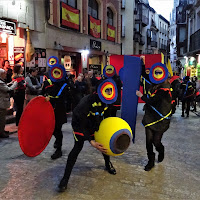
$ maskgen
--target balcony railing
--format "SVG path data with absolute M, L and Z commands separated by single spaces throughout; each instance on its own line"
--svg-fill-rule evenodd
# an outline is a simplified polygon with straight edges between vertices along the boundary
M 143 26 L 147 26 L 149 23 L 149 18 L 143 15 L 142 16 L 142 24 Z
M 140 45 L 144 45 L 145 43 L 145 37 L 143 36 L 140 37 L 140 42 L 139 43 Z
M 200 28 L 199 30 L 195 32 L 195 33 L 190 36 L 190 51 L 193 51 L 200 50 Z
M 140 34 L 136 33 L 135 33 L 133 38 L 135 42 L 140 42 L 140 36 L 141 38 Z
M 160 49 L 165 50 L 167 50 L 167 46 L 163 44 L 160 44 Z
M 157 47 L 157 42 L 155 41 L 151 41 L 151 47 Z
M 122 28 L 121 37 L 125 37 L 125 26 L 122 26 Z

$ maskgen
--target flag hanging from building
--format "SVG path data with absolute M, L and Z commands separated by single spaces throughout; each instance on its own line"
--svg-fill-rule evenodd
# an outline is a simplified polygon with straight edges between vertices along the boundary
M 90 24 L 90 34 L 94 37 L 96 38 L 100 38 L 101 32 L 101 20 L 94 19 L 91 15 L 89 18 Z
M 114 42 L 115 40 L 115 27 L 112 26 L 108 24 L 107 29 L 107 39 Z
M 169 59 L 168 58 L 167 69 L 168 67 L 168 72 L 169 72 L 172 77 L 173 75 L 171 64 Z
M 62 2 L 62 6 L 61 19 L 61 25 L 63 25 L 74 29 L 79 30 L 79 15 L 80 11 L 69 6 Z

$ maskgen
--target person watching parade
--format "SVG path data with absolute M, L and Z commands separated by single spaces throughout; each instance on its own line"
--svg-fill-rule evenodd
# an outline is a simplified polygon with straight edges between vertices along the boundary
M 9 88 L 6 83 L 6 76 L 7 78 L 6 71 L 4 69 L 0 69 L 0 138 L 8 138 L 9 136 L 8 134 L 7 136 L 5 129 L 4 131 L 6 120 L 6 116 L 7 108 L 11 107 L 10 106 L 9 96 L 9 92 L 10 92 L 16 88 L 18 84 L 17 81 L 13 81 Z

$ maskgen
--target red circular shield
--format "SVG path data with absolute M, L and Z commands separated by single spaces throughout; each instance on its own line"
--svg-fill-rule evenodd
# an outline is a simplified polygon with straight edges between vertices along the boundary
M 30 101 L 26 107 L 22 115 L 19 123 L 18 132 L 19 143 L 21 148 L 25 155 L 29 156 L 30 157 L 34 157 L 38 155 L 45 149 L 49 142 L 52 136 L 55 126 L 55 117 L 53 108 L 50 102 L 45 102 L 45 97 L 41 96 L 38 96 Z

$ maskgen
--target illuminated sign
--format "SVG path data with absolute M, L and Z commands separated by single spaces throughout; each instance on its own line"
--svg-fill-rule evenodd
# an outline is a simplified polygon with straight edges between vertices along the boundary
M 4 32 L 11 35 L 16 35 L 16 26 L 14 22 L 4 21 L 5 20 L 0 20 L 0 32 Z

